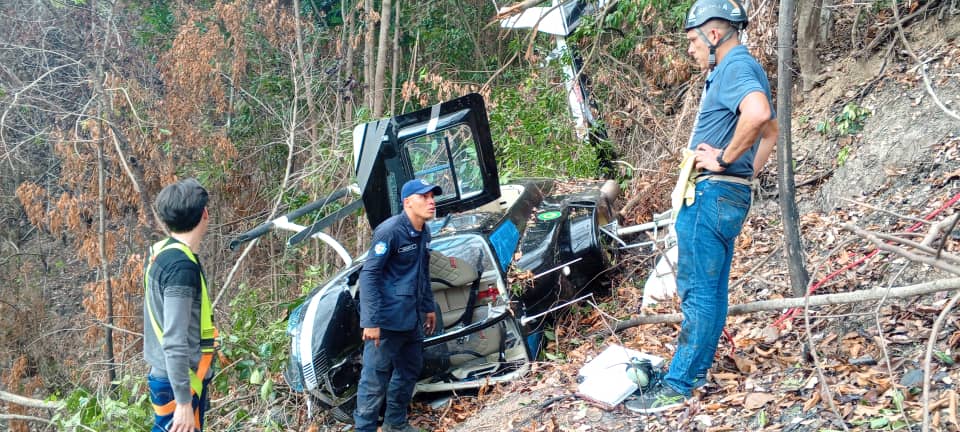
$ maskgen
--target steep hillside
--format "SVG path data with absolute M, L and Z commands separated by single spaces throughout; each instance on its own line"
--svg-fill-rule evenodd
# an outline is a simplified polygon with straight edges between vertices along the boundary
M 810 327 L 805 326 L 802 312 L 787 320 L 777 311 L 729 317 L 727 329 L 732 338 L 724 339 L 707 386 L 683 409 L 644 418 L 619 407 L 609 413 L 574 397 L 576 372 L 582 364 L 612 342 L 669 358 L 678 325 L 644 325 L 601 340 L 594 336 L 617 318 L 637 316 L 643 277 L 651 261 L 626 258 L 621 266 L 625 277 L 616 295 L 608 300 L 602 314 L 590 306 L 560 319 L 557 326 L 557 343 L 551 350 L 564 353 L 562 360 L 543 363 L 524 381 L 434 403 L 435 409 L 421 404 L 418 420 L 423 427 L 460 431 L 621 430 L 861 430 L 909 425 L 919 431 L 923 404 L 923 364 L 926 341 L 951 292 L 809 309 Z M 945 113 L 925 86 L 916 63 L 899 43 L 892 49 L 883 48 L 861 59 L 846 54 L 825 65 L 820 85 L 798 100 L 792 117 L 797 188 L 807 265 L 819 295 L 953 278 L 958 275 L 887 253 L 868 255 L 876 247 L 841 225 L 846 224 L 886 234 L 914 232 L 918 242 L 931 226 L 960 213 L 960 121 Z M 782 253 L 782 232 L 776 194 L 776 169 L 771 163 L 738 246 L 731 285 L 731 304 L 790 297 L 788 268 Z M 933 16 L 906 29 L 911 48 L 919 56 L 937 99 L 955 114 L 960 96 L 960 18 L 950 14 L 943 22 Z M 958 430 L 956 382 L 960 382 L 960 325 L 953 317 L 941 327 L 933 353 L 929 401 L 935 430 Z M 960 252 L 960 235 L 955 229 L 943 252 Z M 642 312 L 648 314 L 678 312 L 674 305 Z M 811 338 L 817 345 L 816 361 L 807 346 Z M 831 395 L 823 392 L 819 381 L 826 379 Z
M 65 399 L 59 429 L 142 430 L 153 414 L 143 392 L 146 367 L 142 355 L 142 251 L 161 234 L 150 204 L 161 186 L 178 177 L 197 176 L 211 187 L 213 224 L 201 255 L 210 281 L 216 281 L 215 317 L 226 340 L 207 425 L 210 430 L 351 430 L 323 414 L 309 419 L 306 399 L 288 388 L 281 374 L 289 355 L 285 321 L 291 302 L 318 283 L 338 264 L 336 254 L 318 247 L 287 248 L 285 235 L 267 235 L 248 253 L 226 249 L 235 235 L 351 181 L 351 130 L 354 124 L 392 112 L 406 112 L 477 90 L 487 98 L 504 179 L 530 175 L 562 178 L 593 175 L 596 156 L 573 140 L 559 68 L 544 66 L 556 40 L 489 24 L 505 0 L 396 2 L 392 38 L 375 38 L 374 30 L 392 27 L 368 6 L 386 1 L 45 2 L 7 0 L 0 7 L 0 181 L 0 381 L 0 390 L 37 399 Z M 644 419 L 619 408 L 607 413 L 573 396 L 578 368 L 612 342 L 668 358 L 673 351 L 678 324 L 645 325 L 604 336 L 616 320 L 679 312 L 674 303 L 641 310 L 642 285 L 656 257 L 632 251 L 619 255 L 614 295 L 568 309 L 558 317 L 542 362 L 522 381 L 460 394 L 419 396 L 412 421 L 426 430 L 460 431 L 655 430 L 827 430 L 920 427 L 923 405 L 932 409 L 934 430 L 958 430 L 960 326 L 948 292 L 816 308 L 787 317 L 781 310 L 731 316 L 709 383 L 686 408 Z M 960 227 L 926 246 L 917 246 L 932 229 L 960 215 L 960 125 L 960 106 L 960 3 L 956 0 L 823 0 L 831 4 L 830 37 L 817 48 L 822 66 L 813 90 L 794 94 L 793 155 L 807 267 L 819 295 L 939 281 L 956 290 Z M 580 48 L 603 121 L 625 164 L 624 224 L 643 222 L 666 205 L 679 144 L 686 139 L 702 81 L 683 53 L 685 38 L 676 28 L 691 0 L 608 0 L 609 12 L 568 42 Z M 761 176 L 753 209 L 737 247 L 730 298 L 731 305 L 792 297 L 783 245 L 775 163 Z M 776 62 L 777 2 L 755 1 L 748 35 L 761 63 L 772 71 Z M 58 411 L 0 401 L 0 427 L 17 432 L 58 428 L 47 423 Z M 333 228 L 333 235 L 359 251 L 369 239 L 364 216 L 358 214 Z M 889 240 L 912 257 L 879 251 L 870 237 Z M 891 7 L 899 4 L 909 45 L 900 42 Z M 924 380 L 924 358 L 932 357 L 931 380 Z M 931 351 L 926 339 L 941 322 Z M 931 258 L 941 246 L 948 260 Z

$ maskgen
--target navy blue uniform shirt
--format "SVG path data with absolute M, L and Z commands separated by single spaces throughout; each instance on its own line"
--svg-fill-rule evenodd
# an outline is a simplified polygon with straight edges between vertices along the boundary
M 415 229 L 404 211 L 380 224 L 374 231 L 371 248 L 363 265 L 359 281 L 361 328 L 379 327 L 386 330 L 401 331 L 413 330 L 418 324 L 420 313 L 434 312 L 434 299 L 429 280 L 429 250 L 431 235 L 426 224 L 420 232 Z

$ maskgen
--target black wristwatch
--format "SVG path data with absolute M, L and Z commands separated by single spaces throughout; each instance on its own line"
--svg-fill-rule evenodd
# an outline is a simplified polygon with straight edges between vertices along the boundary
M 726 149 L 722 149 L 718 155 L 716 159 L 718 163 L 721 168 L 726 169 L 730 167 L 732 163 L 724 162 L 723 157 L 725 150 Z

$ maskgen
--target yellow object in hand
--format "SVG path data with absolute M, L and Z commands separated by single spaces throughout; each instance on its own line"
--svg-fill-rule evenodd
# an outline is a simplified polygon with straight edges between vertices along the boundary
M 680 210 L 684 205 L 688 206 L 693 204 L 695 200 L 695 190 L 696 186 L 695 181 L 697 174 L 695 170 L 695 153 L 689 149 L 683 149 L 683 157 L 680 166 L 680 170 L 676 185 L 671 195 L 672 215 L 675 220 Z

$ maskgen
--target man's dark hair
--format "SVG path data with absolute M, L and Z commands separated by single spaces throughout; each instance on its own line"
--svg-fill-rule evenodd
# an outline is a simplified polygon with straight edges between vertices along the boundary
M 189 178 L 169 185 L 163 188 L 156 198 L 155 205 L 160 218 L 172 232 L 177 233 L 189 232 L 199 224 L 208 201 L 208 193 L 195 178 Z

